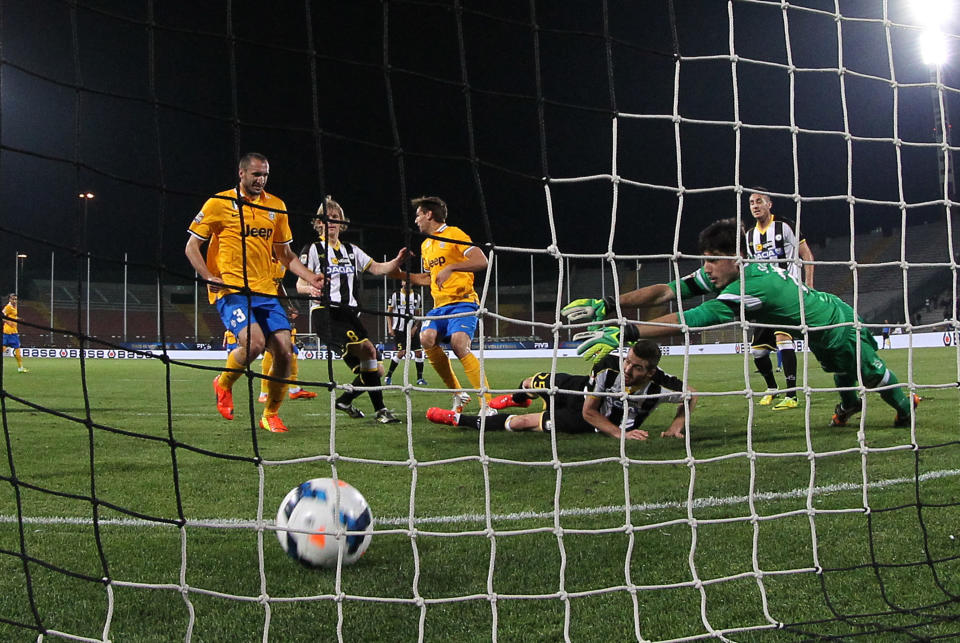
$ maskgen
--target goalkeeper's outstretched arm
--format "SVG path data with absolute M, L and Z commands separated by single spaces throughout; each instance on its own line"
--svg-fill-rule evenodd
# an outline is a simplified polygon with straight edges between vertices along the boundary
M 619 298 L 620 307 L 634 308 L 666 304 L 675 299 L 676 295 L 673 289 L 667 284 L 657 284 L 648 286 L 623 294 Z
M 612 295 L 602 299 L 578 299 L 569 303 L 561 310 L 561 314 L 571 322 L 584 322 L 599 321 L 616 316 L 617 305 L 618 301 L 621 309 L 660 305 L 673 301 L 676 295 L 672 287 L 667 284 L 656 284 L 621 294 L 617 300 Z

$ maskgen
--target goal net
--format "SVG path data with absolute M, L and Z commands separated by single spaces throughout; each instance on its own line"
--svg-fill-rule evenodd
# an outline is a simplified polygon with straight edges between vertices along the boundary
M 304 3 L 0 0 L 0 182 L 5 196 L 0 273 L 17 306 L 4 309 L 4 355 L 0 370 L 0 638 L 7 640 L 641 640 L 947 640 L 960 634 L 958 244 L 951 117 L 960 107 L 960 80 L 950 58 L 960 47 L 960 13 L 928 21 L 906 0 L 866 3 L 819 0 L 512 2 L 409 0 Z M 295 253 L 315 239 L 314 215 L 328 193 L 341 203 L 351 224 L 343 237 L 382 263 L 406 246 L 418 255 L 404 267 L 417 272 L 422 240 L 410 202 L 419 195 L 438 195 L 489 265 L 473 277 L 481 306 L 472 348 L 490 388 L 474 389 L 462 418 L 478 412 L 481 397 L 520 393 L 523 381 L 540 373 L 542 403 L 499 413 L 561 415 L 571 399 L 592 399 L 558 374 L 588 377 L 594 364 L 577 356 L 573 336 L 595 322 L 569 322 L 560 311 L 571 299 L 607 298 L 680 280 L 702 267 L 697 233 L 728 216 L 751 229 L 750 194 L 763 191 L 812 253 L 813 288 L 837 295 L 858 313 L 851 326 L 876 337 L 881 361 L 899 379 L 839 386 L 808 349 L 811 327 L 796 323 L 796 407 L 774 411 L 749 346 L 762 323 L 744 318 L 699 329 L 676 323 L 677 335 L 661 339 L 661 369 L 683 381 L 678 397 L 634 391 L 599 394 L 609 408 L 646 405 L 645 440 L 545 431 L 504 431 L 488 416 L 466 427 L 430 423 L 427 409 L 450 407 L 451 394 L 430 364 L 418 371 L 414 325 L 391 337 L 384 309 L 398 283 L 369 277 L 359 297 L 361 321 L 386 359 L 408 347 L 387 384 L 367 387 L 324 341 L 289 273 L 284 280 L 301 346 L 293 389 L 317 394 L 284 399 L 280 409 L 289 433 L 260 431 L 262 361 L 252 362 L 233 386 L 234 420 L 218 415 L 210 380 L 225 368 L 229 337 L 184 252 L 188 226 L 209 196 L 237 185 L 237 159 L 248 151 L 269 157 L 269 191 L 285 199 Z M 347 481 L 369 501 L 374 522 L 326 531 L 332 539 L 372 535 L 368 551 L 354 564 L 315 569 L 296 564 L 296 548 L 277 543 L 277 508 L 299 484 L 318 477 Z M 644 322 L 712 300 L 698 294 L 639 309 L 614 304 L 608 323 Z M 863 406 L 844 426 L 829 426 L 841 393 L 853 391 Z M 895 390 L 923 401 L 894 427 L 894 411 L 880 399 Z M 373 412 L 378 394 L 401 422 L 379 425 Z M 425 288 L 410 322 L 422 322 L 435 303 Z M 336 405 L 349 392 L 361 417 Z M 452 347 L 444 345 L 462 382 L 468 381 Z M 923 60 L 937 42 L 947 61 Z M 660 437 L 680 417 L 681 438 Z

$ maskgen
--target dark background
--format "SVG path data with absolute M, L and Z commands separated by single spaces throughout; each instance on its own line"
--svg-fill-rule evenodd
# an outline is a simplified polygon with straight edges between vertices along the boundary
M 933 101 L 929 69 L 920 62 L 917 28 L 905 0 L 888 2 L 891 27 L 884 27 L 881 2 L 840 2 L 842 50 L 832 0 L 804 0 L 784 12 L 778 3 L 733 2 L 735 66 L 730 62 L 730 16 L 726 0 L 545 2 L 481 1 L 205 2 L 106 0 L 3 0 L 0 6 L 0 169 L 3 287 L 12 291 L 14 252 L 27 251 L 26 276 L 46 276 L 52 249 L 66 272 L 86 233 L 97 278 L 117 280 L 125 252 L 141 281 L 192 279 L 183 251 L 188 223 L 208 195 L 234 185 L 238 153 L 258 150 L 271 160 L 269 190 L 287 201 L 297 248 L 312 237 L 308 219 L 325 193 L 335 195 L 353 221 L 352 236 L 375 257 L 392 256 L 400 245 L 418 246 L 408 200 L 425 193 L 442 196 L 451 207 L 450 223 L 464 228 L 476 242 L 543 251 L 554 242 L 562 253 L 604 254 L 615 215 L 613 251 L 630 255 L 696 251 L 695 235 L 715 218 L 749 213 L 735 186 L 764 186 L 775 192 L 803 194 L 802 231 L 810 239 L 850 234 L 849 190 L 858 200 L 851 213 L 857 230 L 900 228 L 900 181 L 909 224 L 945 218 L 942 204 L 919 205 L 944 198 L 935 147 L 901 146 L 900 171 L 893 139 L 929 144 L 935 140 Z M 501 282 L 529 282 L 528 258 L 517 250 L 499 253 Z M 947 106 L 959 115 L 954 69 L 943 68 Z M 85 227 L 77 192 L 94 191 Z M 773 210 L 796 217 L 795 203 L 779 197 Z M 784 16 L 795 73 L 788 74 Z M 797 127 L 816 132 L 789 132 L 792 105 Z M 674 102 L 681 117 L 694 120 L 674 127 Z M 619 185 L 610 180 L 615 150 Z M 877 140 L 845 140 L 844 132 Z M 618 112 L 616 147 L 611 122 Z M 836 73 L 840 54 L 847 73 Z M 674 52 L 694 59 L 676 63 Z

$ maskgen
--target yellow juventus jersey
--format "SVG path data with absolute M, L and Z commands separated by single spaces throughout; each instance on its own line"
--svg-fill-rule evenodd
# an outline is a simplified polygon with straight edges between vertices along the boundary
M 207 267 L 214 276 L 221 276 L 221 272 L 219 268 L 218 258 L 219 246 L 219 238 L 215 233 L 209 240 L 207 245 L 206 262 Z M 214 305 L 219 295 L 208 286 L 208 302 Z
M 226 330 L 224 334 L 224 342 L 229 345 L 230 344 L 236 344 L 238 340 L 234 333 L 230 330 Z
M 450 263 L 461 263 L 468 251 L 480 252 L 481 250 L 469 244 L 471 238 L 459 228 L 444 225 L 435 232 L 436 236 L 454 240 L 425 239 L 421 244 L 422 269 L 431 275 L 430 288 L 435 307 L 464 302 L 479 303 L 479 299 L 473 287 L 475 275 L 471 272 L 453 272 L 441 288 L 436 285 L 436 274 Z M 463 240 L 466 244 L 455 243 Z
M 18 318 L 17 308 L 9 303 L 3 307 L 3 315 L 9 319 L 4 319 L 3 328 L 3 334 L 18 334 L 18 326 L 16 322 Z
M 273 262 L 273 244 L 290 244 L 292 238 L 284 201 L 264 191 L 257 199 L 248 199 L 251 203 L 283 211 L 277 212 L 243 206 L 242 215 L 235 201 L 239 191 L 235 188 L 218 193 L 216 198 L 208 199 L 189 227 L 190 234 L 204 241 L 212 241 L 216 237 L 216 247 L 208 248 L 207 263 L 213 273 L 219 275 L 228 286 L 244 287 L 244 245 L 246 250 L 246 268 L 250 290 L 267 295 L 277 295 Z M 230 293 L 230 289 L 221 289 L 217 294 L 218 298 Z M 212 270 L 212 266 L 217 266 L 217 271 Z

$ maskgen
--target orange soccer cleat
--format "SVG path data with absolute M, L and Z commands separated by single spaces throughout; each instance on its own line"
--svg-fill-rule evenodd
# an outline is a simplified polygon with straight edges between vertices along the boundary
M 450 425 L 451 426 L 457 426 L 459 413 L 453 410 L 436 407 L 430 407 L 426 413 L 426 418 L 433 423 Z
M 310 399 L 318 397 L 315 392 L 307 391 L 303 389 L 297 390 L 299 391 L 289 393 L 289 399 Z
M 267 430 L 274 433 L 279 433 L 288 432 L 288 429 L 278 415 L 268 416 L 265 415 L 261 417 L 260 424 L 260 428 Z
M 530 406 L 533 400 L 528 398 L 522 403 L 517 403 L 513 398 L 513 394 L 504 394 L 491 399 L 489 403 L 489 407 L 499 410 L 512 407 L 517 407 L 526 408 Z
M 213 386 L 215 393 L 217 410 L 226 420 L 234 420 L 234 412 L 232 396 L 232 392 L 228 389 L 222 388 L 219 384 L 219 374 L 213 378 Z

